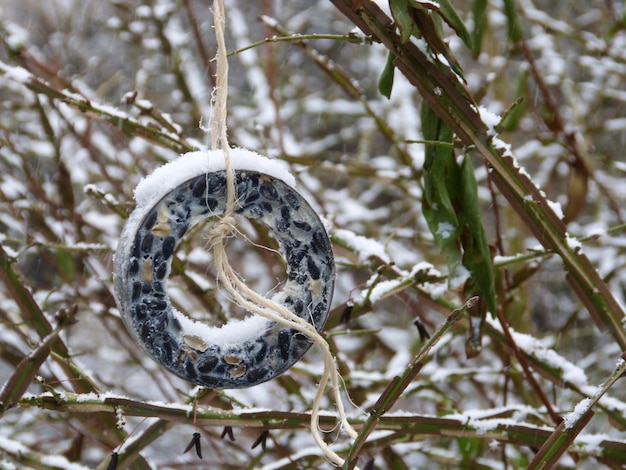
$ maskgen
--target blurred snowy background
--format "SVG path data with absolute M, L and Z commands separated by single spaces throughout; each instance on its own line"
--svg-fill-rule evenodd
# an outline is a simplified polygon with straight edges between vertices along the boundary
M 76 323 L 66 326 L 39 370 L 25 376 L 31 383 L 19 404 L 0 415 L 0 468 L 105 468 L 115 448 L 132 468 L 327 468 L 300 414 L 309 410 L 322 365 L 315 349 L 281 378 L 248 390 L 203 393 L 164 371 L 137 348 L 120 321 L 112 293 L 112 255 L 126 216 L 133 206 L 132 190 L 142 177 L 179 154 L 207 144 L 215 41 L 209 4 L 199 1 L 0 0 L 0 243 L 4 252 L 0 296 L 0 385 L 19 374 L 18 363 L 37 346 L 57 314 L 76 306 Z M 227 47 L 234 52 L 268 38 L 298 33 L 304 38 L 260 44 L 230 57 L 229 134 L 232 143 L 287 162 L 302 192 L 327 221 L 335 245 L 338 274 L 332 314 L 326 331 L 352 402 L 349 415 L 362 421 L 392 378 L 402 373 L 426 340 L 420 329 L 432 334 L 466 298 L 446 281 L 447 265 L 421 213 L 424 147 L 421 143 L 420 95 L 397 71 L 390 100 L 379 94 L 378 83 L 388 57 L 384 46 L 366 40 L 329 1 L 227 0 Z M 488 319 L 480 355 L 466 358 L 467 319 L 443 336 L 418 375 L 389 413 L 408 425 L 384 421 L 363 448 L 360 466 L 373 457 L 374 468 L 526 468 L 539 444 L 510 437 L 498 425 L 525 425 L 524 437 L 552 429 L 557 424 L 529 381 L 530 373 L 558 416 L 568 413 L 607 379 L 623 351 L 612 336 L 599 330 L 566 282 L 560 259 L 544 250 L 488 179 L 487 168 L 475 160 L 485 226 L 494 250 L 499 304 L 515 332 L 512 339 L 504 337 L 496 320 Z M 512 144 L 516 157 L 549 198 L 563 206 L 568 226 L 620 302 L 626 304 L 625 182 L 626 172 L 626 7 L 622 1 L 492 1 L 454 2 L 469 31 L 475 28 L 473 8 L 487 9 L 481 53 L 474 58 L 451 30 L 446 32 L 476 101 L 495 114 L 503 114 L 522 96 L 503 124 L 502 139 Z M 201 230 L 183 243 L 169 285 L 175 305 L 191 316 L 213 322 L 238 314 L 217 286 Z M 599 461 L 611 467 L 602 440 L 615 441 L 622 464 L 626 461 L 626 389 L 617 383 L 560 465 L 564 468 L 596 468 Z M 256 291 L 269 294 L 280 282 L 284 265 L 274 252 L 258 247 L 275 243 L 257 226 L 243 224 L 247 238 L 233 240 L 229 246 L 233 264 Z M 508 6 L 515 9 L 531 58 L 509 40 Z M 468 424 L 443 432 L 441 427 L 419 427 L 421 417 L 453 418 Z M 198 406 L 224 412 L 196 427 L 190 404 L 199 393 Z M 201 432 L 204 458 L 183 452 L 195 430 Z M 116 400 L 126 397 L 146 414 L 121 405 L 104 405 L 106 396 Z M 525 354 L 525 367 L 514 357 L 511 341 Z M 341 435 L 335 444 L 340 452 L 349 444 Z M 246 417 L 255 410 L 264 410 L 263 420 Z M 164 406 L 152 416 L 149 408 L 156 403 Z M 187 411 L 168 418 L 167 409 Z M 222 432 L 232 426 L 234 441 Z M 84 404 L 92 399 L 103 407 Z

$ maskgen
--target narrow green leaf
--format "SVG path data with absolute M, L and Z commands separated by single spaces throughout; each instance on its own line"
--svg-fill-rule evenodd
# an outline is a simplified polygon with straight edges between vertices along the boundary
M 407 42 L 412 35 L 418 31 L 414 21 L 411 11 L 413 7 L 409 5 L 408 0 L 390 0 L 389 3 L 392 15 L 400 31 L 401 39 L 402 43 Z
M 476 57 L 480 54 L 482 47 L 482 40 L 488 24 L 487 17 L 487 12 L 488 0 L 474 0 L 472 8 L 474 27 L 472 31 L 472 43 L 473 45 L 472 50 L 475 57 Z
M 396 56 L 391 52 L 389 52 L 386 64 L 381 74 L 378 85 L 380 93 L 389 99 L 391 95 L 393 86 L 395 72 L 395 68 L 394 61 Z
M 443 19 L 456 33 L 469 49 L 473 51 L 473 45 L 472 38 L 464 23 L 449 0 L 437 0 L 439 7 L 438 13 Z
M 454 204 L 458 197 L 458 192 L 461 186 L 461 175 L 459 165 L 455 162 L 453 147 L 433 144 L 426 144 L 425 149 L 424 180 L 424 195 L 422 203 L 424 216 L 436 242 L 446 256 L 450 273 L 455 272 L 461 261 L 462 253 L 459 241 L 461 226 L 458 220 Z M 453 142 L 453 132 L 432 110 L 429 106 L 423 103 L 421 114 L 423 136 L 426 141 L 439 141 L 447 143 Z
M 461 165 L 462 182 L 461 187 L 461 208 L 459 216 L 464 227 L 462 239 L 463 249 L 463 265 L 471 272 L 476 292 L 485 302 L 490 312 L 495 315 L 497 306 L 494 276 L 490 247 L 482 221 L 478 193 L 478 186 L 475 178 L 474 171 L 470 158 L 466 155 Z
M 515 0 L 504 0 L 504 9 L 508 24 L 508 35 L 511 41 L 515 43 L 521 39 L 522 35 L 521 29 L 516 9 L 516 4 Z

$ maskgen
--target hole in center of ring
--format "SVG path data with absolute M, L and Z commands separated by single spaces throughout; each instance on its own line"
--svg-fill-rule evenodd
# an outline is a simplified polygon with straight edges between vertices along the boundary
M 252 315 L 233 301 L 221 282 L 214 261 L 213 251 L 208 240 L 210 230 L 214 225 L 216 218 L 210 218 L 196 226 L 184 237 L 176 252 L 183 265 L 180 270 L 173 268 L 168 281 L 168 290 L 173 305 L 187 316 L 213 327 L 223 326 L 231 319 L 243 319 Z M 259 221 L 236 216 L 237 223 L 234 229 L 223 240 L 229 264 L 250 289 L 261 295 L 270 298 L 281 291 L 286 281 L 286 263 L 279 249 L 279 245 L 267 226 Z

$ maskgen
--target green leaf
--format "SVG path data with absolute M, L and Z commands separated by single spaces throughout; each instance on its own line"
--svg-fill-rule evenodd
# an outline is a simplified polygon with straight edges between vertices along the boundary
M 389 3 L 392 15 L 400 31 L 401 39 L 402 43 L 407 42 L 411 36 L 418 31 L 411 13 L 413 7 L 410 5 L 408 0 L 390 0 Z
M 508 35 L 511 41 L 515 43 L 521 39 L 522 35 L 521 29 L 516 9 L 516 4 L 515 0 L 504 0 L 504 11 L 507 18 L 508 26 Z
M 474 0 L 472 8 L 474 28 L 472 32 L 472 45 L 473 43 L 472 52 L 476 58 L 480 53 L 482 48 L 482 40 L 488 24 L 487 17 L 487 10 L 488 0 Z
M 452 146 L 431 144 L 425 146 L 424 182 L 423 213 L 434 239 L 446 256 L 450 272 L 455 272 L 462 259 L 462 253 L 459 241 L 459 237 L 461 228 L 454 205 L 454 201 L 458 200 L 458 192 L 461 185 L 461 176 L 460 169 L 455 160 Z M 453 142 L 453 132 L 432 110 L 427 104 L 423 102 L 421 111 L 422 131 L 425 141 L 438 141 L 449 144 Z
M 487 309 L 495 314 L 497 305 L 495 291 L 495 283 L 490 248 L 482 221 L 477 185 L 471 160 L 466 155 L 461 165 L 457 163 L 452 146 L 428 143 L 425 147 L 424 180 L 424 190 L 422 206 L 424 216 L 436 242 L 446 256 L 451 284 L 455 276 L 465 268 L 471 275 L 465 286 L 466 296 L 479 294 Z M 429 142 L 453 143 L 453 132 L 434 112 L 427 104 L 423 103 L 421 113 L 423 139 Z
M 465 25 L 453 6 L 452 5 L 449 0 L 436 0 L 439 5 L 439 9 L 437 12 L 443 19 L 456 33 L 469 49 L 473 51 L 473 47 L 472 38 Z
M 484 300 L 490 312 L 495 315 L 497 306 L 493 268 L 490 248 L 482 220 L 478 192 L 478 186 L 475 178 L 474 171 L 470 158 L 466 155 L 461 165 L 461 208 L 459 216 L 463 225 L 462 243 L 463 247 L 463 264 L 471 273 L 476 293 Z
M 381 94 L 389 99 L 391 95 L 393 86 L 395 72 L 395 68 L 394 61 L 396 56 L 391 52 L 389 52 L 386 64 L 380 77 L 378 85 Z

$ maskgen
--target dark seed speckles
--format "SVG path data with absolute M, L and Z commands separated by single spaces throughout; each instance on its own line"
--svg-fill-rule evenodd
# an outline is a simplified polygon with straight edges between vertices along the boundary
M 263 196 L 270 200 L 276 200 L 278 197 L 278 193 L 275 187 L 270 182 L 264 181 L 263 182 L 260 187 L 260 191 Z
M 254 369 L 250 370 L 247 374 L 247 380 L 251 382 L 251 383 L 255 383 L 261 380 L 267 376 L 268 374 L 268 369 L 264 367 Z
M 186 362 L 185 360 L 185 370 L 186 374 L 189 379 L 187 379 L 193 382 L 196 379 L 197 375 L 197 373 L 194 365 L 192 361 L 191 360 L 187 360 Z
M 159 298 L 164 298 L 165 296 L 165 289 L 163 283 L 159 281 L 156 281 L 151 284 L 152 288 L 152 295 Z
M 294 191 L 290 190 L 286 190 L 285 193 L 285 198 L 288 204 L 296 211 L 300 209 L 300 199 L 299 197 Z
M 148 215 L 145 220 L 143 224 L 144 228 L 145 227 L 151 228 L 155 223 L 157 215 L 157 211 L 156 210 L 152 210 Z
M 261 362 L 265 359 L 267 352 L 268 347 L 267 342 L 262 342 L 259 350 L 255 355 L 255 362 Z
M 297 269 L 305 256 L 307 255 L 307 251 L 303 249 L 298 250 L 293 250 L 288 254 L 287 261 L 291 269 Z
M 238 180 L 236 183 L 236 193 L 238 198 L 243 197 L 247 194 L 249 181 L 246 179 L 242 179 L 238 178 Z
M 180 332 L 182 328 L 182 326 L 179 320 L 175 318 L 173 318 L 170 323 L 172 330 L 176 333 Z
M 207 188 L 207 184 L 206 177 L 199 177 L 193 182 L 193 186 L 192 195 L 196 199 L 205 194 Z
M 289 352 L 291 341 L 292 334 L 291 334 L 290 330 L 281 330 L 278 335 L 278 347 L 280 355 L 283 361 L 287 361 L 289 357 Z
M 311 225 L 308 223 L 304 221 L 295 221 L 294 219 L 293 223 L 295 227 L 306 232 L 310 232 L 311 230 Z
M 132 285 L 132 301 L 135 302 L 138 300 L 141 294 L 142 290 L 142 283 L 138 281 L 134 281 Z
M 310 339 L 303 334 L 299 332 L 294 332 L 294 334 L 292 340 L 294 344 L 295 342 L 296 347 L 299 349 L 307 348 L 312 344 Z
M 248 217 L 252 219 L 261 219 L 265 215 L 262 210 L 260 206 L 255 204 L 253 204 L 243 207 L 236 211 L 237 213 L 241 213 L 245 212 L 247 216 Z
M 249 195 L 245 198 L 244 204 L 247 205 L 258 200 L 260 198 L 260 194 L 258 190 L 254 190 L 250 191 Z
M 131 310 L 133 315 L 136 322 L 142 322 L 146 319 L 148 311 L 147 305 L 143 304 L 135 304 L 132 308 Z
M 206 206 L 210 211 L 214 211 L 217 207 L 219 203 L 218 202 L 216 199 L 211 198 L 207 198 L 205 201 Z
M 310 275 L 312 279 L 317 280 L 319 279 L 321 275 L 320 270 L 312 257 L 308 257 L 307 262 L 307 267 Z
M 133 257 L 130 264 L 129 270 L 129 274 L 132 276 L 136 275 L 139 271 L 139 264 L 138 259 Z
M 167 259 L 171 257 L 174 251 L 175 246 L 176 244 L 176 240 L 174 237 L 170 236 L 165 238 L 163 242 L 162 253 L 164 258 Z
M 204 355 L 201 363 L 198 367 L 198 371 L 201 373 L 205 374 L 210 372 L 215 368 L 219 361 L 217 357 L 213 356 L 208 356 Z
M 331 253 L 331 247 L 328 238 L 322 230 L 316 230 L 313 234 L 313 240 L 312 246 L 313 250 L 317 253 L 322 253 L 326 254 Z
M 138 234 L 135 238 L 132 249 L 131 256 L 131 257 L 136 258 L 136 259 L 141 257 L 141 245 L 142 237 Z
M 209 178 L 209 186 L 208 184 L 209 193 L 215 195 L 220 192 L 224 190 L 226 186 L 226 179 L 225 174 L 221 172 L 222 173 L 218 173 L 212 174 Z
M 167 263 L 163 262 L 156 268 L 155 273 L 155 277 L 160 280 L 162 280 L 165 276 L 167 272 Z
M 157 298 L 146 298 L 145 300 L 144 298 L 144 303 L 152 310 L 161 311 L 165 310 L 168 306 L 168 304 L 165 300 Z
M 141 248 L 142 252 L 146 253 L 150 253 L 152 246 L 154 238 L 154 236 L 150 234 L 146 234 L 141 242 Z
M 149 212 L 132 239 L 134 243 L 125 252 L 128 260 L 116 283 L 123 317 L 133 334 L 154 359 L 179 376 L 193 383 L 213 388 L 242 388 L 262 383 L 282 373 L 297 361 L 312 344 L 308 339 L 294 330 L 269 321 L 267 327 L 226 350 L 199 337 L 193 343 L 185 322 L 179 320 L 170 303 L 166 288 L 171 259 L 179 242 L 191 226 L 202 217 L 219 216 L 225 209 L 226 177 L 224 170 L 192 178 L 161 198 Z M 258 172 L 236 170 L 237 211 L 242 217 L 258 220 L 267 226 L 280 245 L 288 266 L 286 292 L 282 304 L 292 312 L 321 329 L 328 315 L 334 275 L 332 251 L 326 232 L 315 214 L 304 199 L 283 182 Z M 165 222 L 172 229 L 156 233 L 154 227 Z
M 281 218 L 277 220 L 277 229 L 280 231 L 288 231 L 291 223 L 291 215 L 289 210 L 286 206 L 282 206 L 284 207 L 281 207 Z
M 319 302 L 313 309 L 313 317 L 315 322 L 318 323 L 321 317 L 324 313 L 326 309 L 326 304 L 323 302 Z
M 135 323 L 135 327 L 137 328 L 137 332 L 139 335 L 145 342 L 150 343 L 152 342 L 153 330 L 150 325 L 149 323 Z
M 170 335 L 166 333 L 163 334 L 161 351 L 162 359 L 168 363 L 171 363 L 173 359 L 173 352 L 176 348 L 176 342 L 174 338 Z

